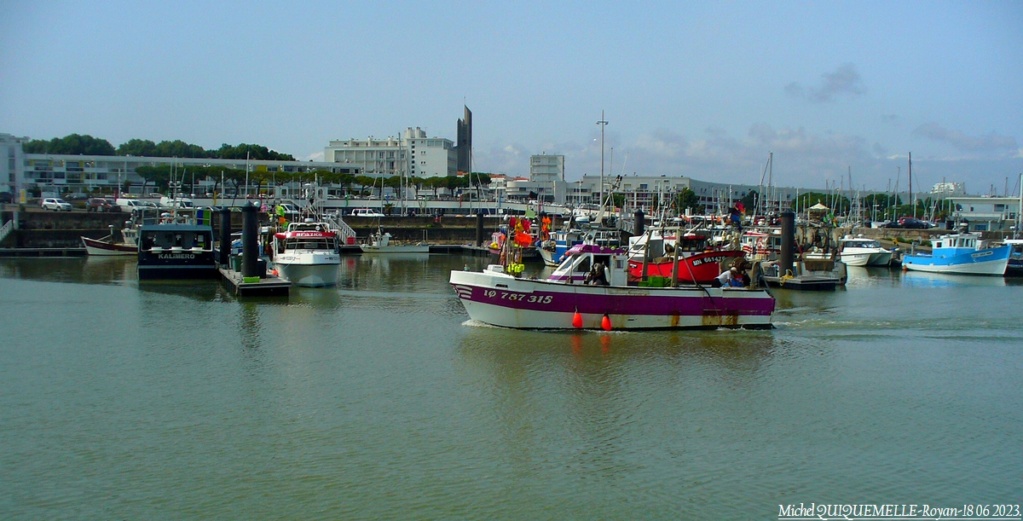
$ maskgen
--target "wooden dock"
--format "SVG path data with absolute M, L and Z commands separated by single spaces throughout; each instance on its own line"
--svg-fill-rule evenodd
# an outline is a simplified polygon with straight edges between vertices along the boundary
M 234 288 L 235 295 L 240 296 L 289 296 L 291 284 L 276 277 L 259 277 L 249 278 L 243 277 L 241 273 L 234 270 L 229 267 L 220 267 L 219 271 L 223 280 L 230 286 Z

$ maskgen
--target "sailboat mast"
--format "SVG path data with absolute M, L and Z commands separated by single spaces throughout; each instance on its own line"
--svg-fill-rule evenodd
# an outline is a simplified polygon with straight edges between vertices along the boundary
M 601 125 L 601 157 L 600 176 L 599 199 L 600 204 L 603 206 L 604 202 L 604 129 L 608 123 L 605 119 L 603 110 L 602 109 L 601 118 L 596 124 Z
M 912 216 L 915 220 L 916 216 L 916 207 L 915 200 L 913 195 L 912 180 L 912 166 L 911 151 L 908 154 L 908 171 L 909 185 L 908 183 L 909 191 L 909 198 L 912 205 L 913 214 Z
M 1020 229 L 1023 222 L 1023 173 L 1021 173 L 1020 176 L 1019 203 L 1016 214 L 1017 217 L 1016 222 L 1016 229 L 1015 234 L 1016 238 L 1023 238 L 1023 230 Z

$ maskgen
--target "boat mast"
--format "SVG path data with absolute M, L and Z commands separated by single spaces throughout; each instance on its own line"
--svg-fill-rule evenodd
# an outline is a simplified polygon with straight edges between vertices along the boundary
M 1016 222 L 1015 238 L 1023 238 L 1023 232 L 1020 228 L 1023 223 L 1023 173 L 1020 174 L 1019 199 L 1019 205 L 1017 209 L 1016 216 L 1017 217 Z
M 608 123 L 605 119 L 603 110 L 602 109 L 601 118 L 596 124 L 601 125 L 601 160 L 600 177 L 599 200 L 600 204 L 604 205 L 604 196 L 603 198 L 604 190 L 604 129 Z
M 908 159 L 909 196 L 910 201 L 912 205 L 912 209 L 913 213 L 912 216 L 915 220 L 916 216 L 916 207 L 915 200 L 913 196 L 912 179 L 912 167 L 911 152 L 909 152 Z

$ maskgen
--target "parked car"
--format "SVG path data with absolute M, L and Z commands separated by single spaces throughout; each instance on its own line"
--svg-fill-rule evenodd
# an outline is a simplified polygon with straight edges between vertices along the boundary
M 301 216 L 302 212 L 294 203 L 277 203 L 273 209 L 274 215 L 280 215 L 282 211 L 284 216 L 289 220 L 296 220 Z
M 899 228 L 912 229 L 928 229 L 932 227 L 932 226 L 929 222 L 910 217 L 904 217 L 899 219 Z
M 360 208 L 353 210 L 351 217 L 372 217 L 374 218 L 385 217 L 385 215 L 373 209 L 367 208 Z
M 119 212 L 120 208 L 113 199 L 101 198 L 90 198 L 86 203 L 86 210 L 89 212 Z
M 44 198 L 41 202 L 41 206 L 43 209 L 57 211 L 72 211 L 72 205 L 60 198 Z

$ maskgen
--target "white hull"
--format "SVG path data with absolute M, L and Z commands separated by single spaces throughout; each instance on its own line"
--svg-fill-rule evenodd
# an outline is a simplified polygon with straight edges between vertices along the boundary
M 547 250 L 543 248 L 537 248 L 537 251 L 546 266 L 550 267 L 554 267 L 558 266 L 558 262 L 553 258 L 554 252 Z
M 336 285 L 340 277 L 340 254 L 324 252 L 307 253 L 288 253 L 277 256 L 274 261 L 274 267 L 277 271 L 277 275 L 280 279 L 300 286 L 319 287 Z
M 597 286 L 515 278 L 505 274 L 486 272 L 452 271 L 450 282 L 472 320 L 496 326 L 521 329 L 608 329 L 623 330 L 739 327 L 770 328 L 774 300 L 766 291 L 735 288 L 710 288 L 693 286 L 684 288 L 658 288 L 631 286 Z
M 280 279 L 300 286 L 313 287 L 319 287 L 336 285 L 340 276 L 340 264 L 301 265 L 303 264 L 275 264 Z
M 86 250 L 87 255 L 92 256 L 138 256 L 138 249 L 135 245 L 120 243 L 111 243 L 100 240 L 89 239 L 82 236 L 82 240 Z
M 871 253 L 867 252 L 860 253 L 842 252 L 840 258 L 847 266 L 864 267 L 869 265 L 871 257 Z
M 865 251 L 853 251 L 843 250 L 840 254 L 840 259 L 848 266 L 862 267 L 875 266 L 889 266 L 891 263 L 892 253 L 886 250 L 878 251 L 869 250 Z
M 871 254 L 870 259 L 868 262 L 867 266 L 891 266 L 892 256 L 893 255 L 891 251 L 885 251 Z
M 908 270 L 932 273 L 957 274 L 1003 276 L 1006 270 L 1007 264 L 1007 259 L 987 262 L 977 262 L 965 264 L 941 264 L 931 263 L 920 257 L 912 257 L 907 256 L 903 261 L 903 267 Z

